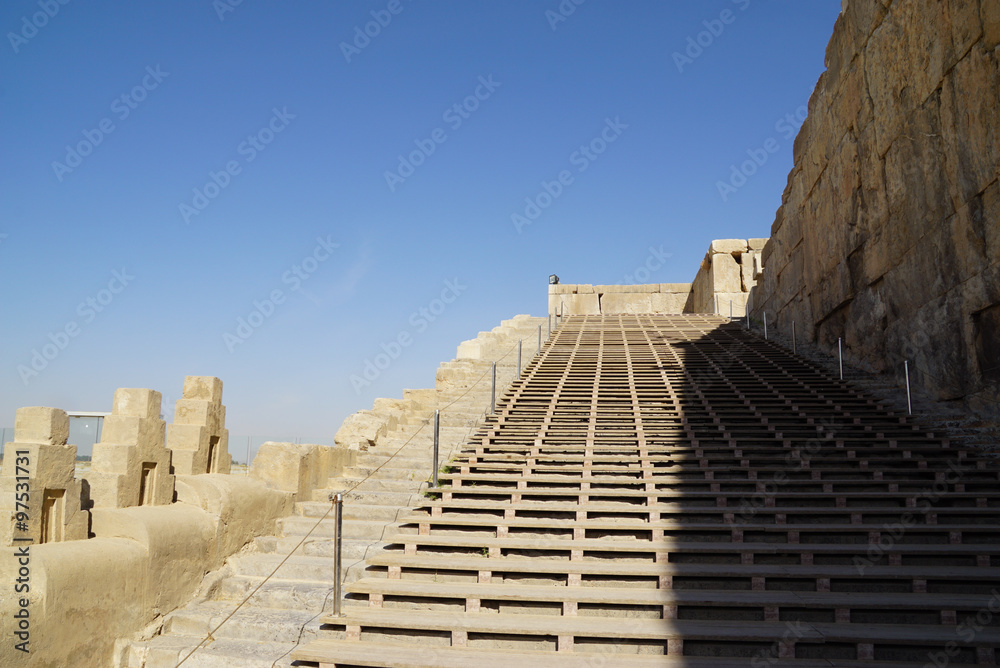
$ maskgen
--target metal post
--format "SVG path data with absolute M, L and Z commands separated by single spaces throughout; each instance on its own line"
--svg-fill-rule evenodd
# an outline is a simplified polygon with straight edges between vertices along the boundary
M 522 339 L 519 339 L 518 343 L 517 366 L 517 378 L 520 378 L 521 374 L 522 350 Z
M 434 419 L 433 442 L 433 487 L 438 488 L 439 450 L 439 427 L 440 411 L 435 409 Z
M 912 415 L 911 395 L 909 378 L 908 369 L 908 360 L 904 360 L 904 367 L 906 382 L 907 398 L 908 410 L 908 414 Z
M 334 608 L 333 615 L 338 617 L 342 615 L 341 610 L 342 588 L 341 568 L 342 564 L 342 543 L 343 493 L 337 492 L 334 499 L 335 507 L 336 547 L 334 567 L 335 572 L 334 593 Z
M 768 337 L 767 332 L 767 324 L 766 311 L 764 311 L 763 314 L 763 321 L 764 337 L 766 341 Z
M 838 352 L 840 375 L 840 379 L 843 380 L 843 369 L 842 346 L 842 339 L 838 336 Z
M 795 321 L 792 321 L 792 336 L 793 354 L 797 354 L 796 345 L 796 336 Z
M 496 361 L 492 365 L 492 375 L 491 396 L 490 413 L 491 415 L 495 413 L 495 404 L 496 382 Z
M 250 461 L 249 457 L 251 445 L 252 436 L 248 436 L 247 446 L 246 465 L 246 475 L 249 475 Z

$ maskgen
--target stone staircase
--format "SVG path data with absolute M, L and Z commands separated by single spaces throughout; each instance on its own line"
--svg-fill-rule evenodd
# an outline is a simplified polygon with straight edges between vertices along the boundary
M 335 544 L 334 513 L 319 521 L 331 509 L 330 494 L 348 490 L 343 505 L 343 553 L 344 582 L 353 583 L 364 575 L 365 560 L 379 556 L 400 518 L 422 503 L 432 474 L 433 410 L 440 409 L 440 464 L 445 467 L 451 454 L 467 442 L 490 405 L 492 360 L 503 357 L 497 364 L 498 390 L 516 377 L 516 343 L 522 338 L 524 361 L 535 351 L 538 327 L 546 337 L 546 319 L 520 316 L 460 347 L 458 359 L 440 366 L 434 390 L 405 391 L 402 402 L 409 410 L 393 415 L 388 429 L 356 457 L 356 463 L 324 489 L 314 491 L 311 500 L 296 502 L 295 514 L 280 520 L 275 536 L 259 538 L 240 554 L 230 559 L 222 571 L 208 575 L 198 598 L 185 608 L 167 615 L 155 638 L 130 642 L 119 663 L 130 668 L 174 668 L 258 586 L 264 583 L 240 610 L 185 662 L 183 666 L 256 668 L 292 666 L 291 651 L 302 643 L 318 638 L 322 613 L 332 610 Z M 310 530 L 309 539 L 295 549 Z
M 302 665 L 429 668 L 447 666 L 869 666 L 888 667 L 996 665 L 1000 634 L 1000 465 L 977 449 L 967 448 L 812 362 L 714 316 L 622 316 L 570 317 L 509 390 L 497 411 L 472 438 L 429 498 L 416 498 L 379 539 L 381 548 L 351 570 L 343 616 L 324 615 L 290 655 Z

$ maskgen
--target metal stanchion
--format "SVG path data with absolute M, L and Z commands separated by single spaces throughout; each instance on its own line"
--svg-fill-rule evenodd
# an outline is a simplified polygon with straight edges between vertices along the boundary
M 792 340 L 793 354 L 797 354 L 796 345 L 796 336 L 795 321 L 792 321 Z
M 767 328 L 767 322 L 766 311 L 764 311 L 763 314 L 763 323 L 764 337 L 766 341 L 768 339 Z
M 907 398 L 908 410 L 908 414 L 912 415 L 911 393 L 910 388 L 909 376 L 908 371 L 908 360 L 904 360 L 904 367 L 906 382 Z
M 491 396 L 490 413 L 491 415 L 495 413 L 495 404 L 496 382 L 496 361 L 492 365 L 492 373 Z
M 440 411 L 435 409 L 434 419 L 433 440 L 433 487 L 438 488 L 439 450 L 439 429 Z
M 338 617 L 342 615 L 341 611 L 342 587 L 341 566 L 342 568 L 342 543 L 343 533 L 342 529 L 343 513 L 343 493 L 339 492 L 334 496 L 335 510 L 336 542 L 336 548 L 334 568 L 335 572 L 334 593 L 334 608 L 333 615 Z
M 843 369 L 842 346 L 842 339 L 838 336 L 838 355 L 839 361 L 840 379 L 843 380 Z
M 522 350 L 522 339 L 519 339 L 518 343 L 517 364 L 517 378 L 520 378 L 521 374 Z

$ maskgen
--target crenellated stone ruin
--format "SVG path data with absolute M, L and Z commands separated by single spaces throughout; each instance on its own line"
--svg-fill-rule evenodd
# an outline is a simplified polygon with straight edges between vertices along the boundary
M 219 378 L 204 376 L 185 376 L 182 398 L 176 402 L 174 421 L 167 429 L 166 446 L 172 453 L 172 466 L 174 474 L 191 475 L 206 473 L 216 473 L 229 474 L 231 466 L 231 457 L 228 451 L 228 431 L 225 427 L 225 407 L 222 403 L 222 382 Z
M 82 485 L 75 477 L 76 445 L 68 445 L 69 421 L 66 411 L 47 407 L 25 407 L 17 410 L 14 442 L 6 444 L 2 475 L 0 479 L 0 506 L 5 520 L 0 528 L 0 541 L 4 546 L 52 543 L 84 539 L 88 537 L 89 514 L 82 509 Z
M 171 452 L 165 448 L 165 423 L 160 417 L 161 393 L 148 389 L 121 388 L 115 392 L 112 415 L 105 418 L 101 441 L 94 445 L 91 470 L 86 477 L 90 484 L 90 496 L 96 507 L 122 508 L 135 506 L 168 504 L 174 501 L 174 476 L 171 472 Z

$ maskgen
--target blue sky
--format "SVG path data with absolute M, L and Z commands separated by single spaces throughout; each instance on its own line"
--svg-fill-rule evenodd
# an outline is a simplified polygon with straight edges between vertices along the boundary
M 268 2 L 257 0 L 104 1 L 12 0 L 0 6 L 0 111 L 0 426 L 11 426 L 18 406 L 47 405 L 72 410 L 108 410 L 116 387 L 151 387 L 176 402 L 185 374 L 222 377 L 230 432 L 330 438 L 346 415 L 407 387 L 432 387 L 437 364 L 454 356 L 457 344 L 519 313 L 545 315 L 547 275 L 555 272 L 567 283 L 626 283 L 651 256 L 670 256 L 647 282 L 690 282 L 712 238 L 767 237 L 792 163 L 792 141 L 822 65 L 841 0 L 582 1 L 578 0 Z M 400 333 L 411 342 L 369 384 L 350 381 Z M 732 169 L 757 156 L 751 177 L 732 179 Z M 446 289 L 452 301 L 437 314 L 422 315 Z

